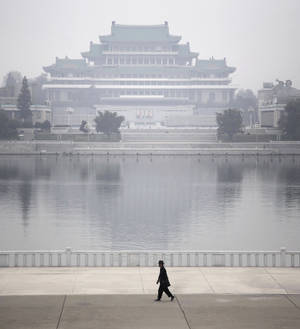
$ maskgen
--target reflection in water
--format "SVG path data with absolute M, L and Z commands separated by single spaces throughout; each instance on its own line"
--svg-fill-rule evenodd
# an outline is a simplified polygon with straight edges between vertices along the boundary
M 278 180 L 284 187 L 285 203 L 288 208 L 292 207 L 295 202 L 299 204 L 300 202 L 300 172 L 299 167 L 295 166 L 295 160 L 294 160 L 291 165 L 287 166 L 284 171 L 282 167 L 279 170 Z
M 32 187 L 31 180 L 27 178 L 26 178 L 21 181 L 19 188 L 19 197 L 21 205 L 22 217 L 22 218 L 24 229 L 28 226 L 30 217 L 30 206 L 32 194 Z
M 298 243 L 300 199 L 300 185 L 299 158 L 291 159 L 244 157 L 188 157 L 184 158 L 171 156 L 139 157 L 45 157 L 41 158 L 29 157 L 0 157 L 0 205 L 1 209 L 0 230 L 0 249 L 55 249 L 69 247 L 87 249 L 213 249 L 217 250 L 228 249 L 278 249 L 282 246 L 292 249 L 300 249 Z
M 228 211 L 233 207 L 234 203 L 239 201 L 241 192 L 241 188 L 243 177 L 243 171 L 246 165 L 242 165 L 236 161 L 229 161 L 226 158 L 225 161 L 219 161 L 216 163 L 217 175 L 216 196 L 219 207 L 222 207 L 224 212 Z M 221 220 L 225 220 L 224 216 Z
M 243 177 L 243 169 L 245 168 L 238 163 L 233 163 L 226 161 L 228 162 L 222 163 L 218 163 L 217 166 L 217 174 L 218 180 L 219 182 L 232 183 L 239 183 L 242 181 Z

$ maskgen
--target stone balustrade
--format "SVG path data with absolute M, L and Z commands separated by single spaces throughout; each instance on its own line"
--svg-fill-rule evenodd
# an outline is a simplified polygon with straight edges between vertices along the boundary
M 168 267 L 204 267 L 208 266 L 233 267 L 300 267 L 300 251 L 287 251 L 284 247 L 279 251 L 145 251 L 93 251 L 73 250 L 69 247 L 64 250 L 40 251 L 0 251 L 0 267 L 134 267 L 138 266 L 145 267 L 157 266 L 158 260 L 163 259 Z

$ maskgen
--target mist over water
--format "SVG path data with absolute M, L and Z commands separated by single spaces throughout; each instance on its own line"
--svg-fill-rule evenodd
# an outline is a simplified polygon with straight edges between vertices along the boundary
M 236 157 L 232 158 L 156 156 L 150 157 L 45 157 L 14 157 L 0 157 L 0 250 L 59 249 L 69 246 L 75 249 L 124 250 L 128 249 L 163 250 L 276 250 L 283 246 L 297 251 L 300 246 L 299 238 L 300 226 L 300 159 L 296 158 L 260 157 Z

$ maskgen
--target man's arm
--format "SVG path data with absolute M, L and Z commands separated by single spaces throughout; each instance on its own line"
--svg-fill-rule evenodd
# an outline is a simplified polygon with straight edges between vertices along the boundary
M 160 282 L 161 272 L 160 273 L 157 280 L 156 284 L 158 284 Z

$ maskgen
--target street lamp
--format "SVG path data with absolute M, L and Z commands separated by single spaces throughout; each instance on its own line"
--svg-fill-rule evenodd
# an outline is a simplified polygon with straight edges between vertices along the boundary
M 71 127 L 71 116 L 74 111 L 74 109 L 70 107 L 66 108 L 66 111 L 68 115 L 68 121 L 69 131 Z

